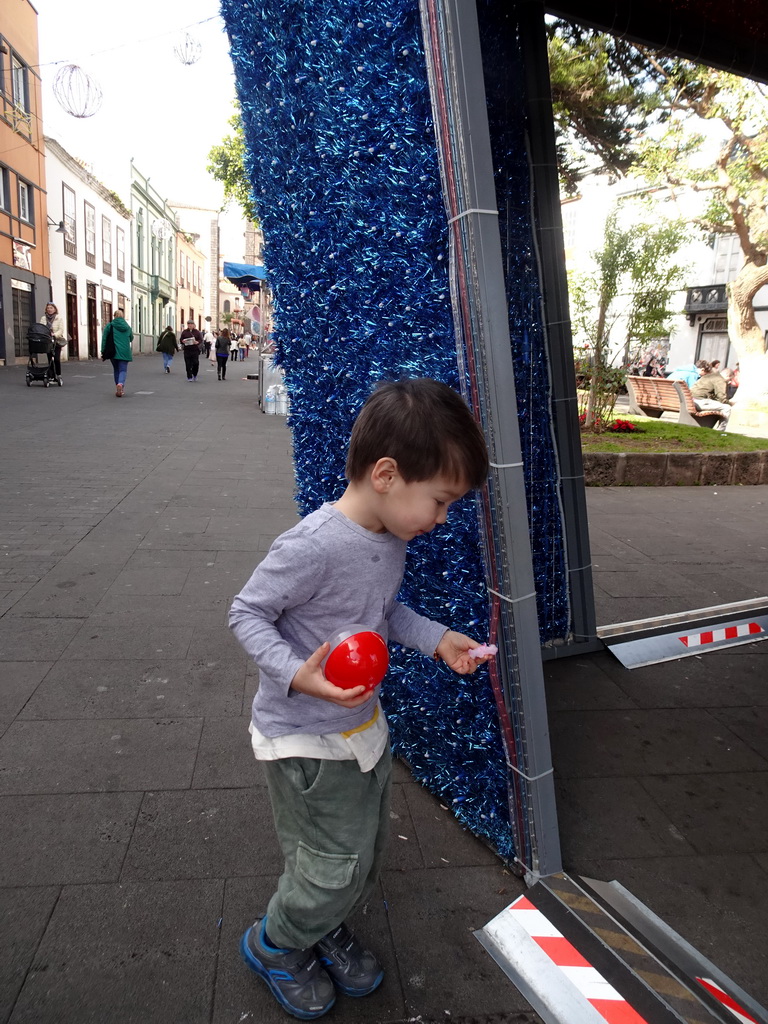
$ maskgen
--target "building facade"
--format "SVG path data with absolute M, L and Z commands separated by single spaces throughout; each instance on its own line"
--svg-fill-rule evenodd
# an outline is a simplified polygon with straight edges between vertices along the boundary
M 26 330 L 30 322 L 39 319 L 50 296 L 48 240 L 49 224 L 46 197 L 45 159 L 39 65 L 37 13 L 29 0 L 17 0 L 12 4 L 5 4 L 0 32 L 0 363 L 26 362 L 28 354 Z
M 110 321 L 116 308 L 122 308 L 128 318 L 131 313 L 131 213 L 119 197 L 96 179 L 82 163 L 70 154 L 54 139 L 46 137 L 46 171 L 49 215 L 61 226 L 50 232 L 51 297 L 65 321 L 68 343 L 61 354 L 67 359 L 99 358 L 101 329 Z
M 176 313 L 176 299 L 177 291 L 175 283 L 177 220 L 173 209 L 131 161 L 132 267 L 133 307 L 131 322 L 134 333 L 134 352 L 153 351 L 156 340 L 163 328 L 169 324 L 177 330 Z
M 187 320 L 192 319 L 199 330 L 205 329 L 204 318 L 207 314 L 205 309 L 204 294 L 206 263 L 205 255 L 196 245 L 199 236 L 178 231 L 176 237 L 177 278 L 176 277 L 177 294 L 176 307 L 177 311 L 176 322 L 180 330 L 186 326 Z

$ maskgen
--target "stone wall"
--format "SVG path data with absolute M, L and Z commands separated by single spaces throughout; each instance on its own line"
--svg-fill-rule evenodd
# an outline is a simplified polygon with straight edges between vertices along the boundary
M 768 450 L 764 451 L 717 453 L 583 453 L 586 486 L 711 486 L 768 484 Z

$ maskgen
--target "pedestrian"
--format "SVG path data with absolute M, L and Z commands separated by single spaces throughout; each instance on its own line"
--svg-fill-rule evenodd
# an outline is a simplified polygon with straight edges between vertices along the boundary
M 243 335 L 242 341 L 244 349 L 245 358 L 249 358 L 250 350 L 251 346 L 252 336 L 249 331 L 245 331 Z
M 237 345 L 239 353 L 239 357 L 240 361 L 244 361 L 246 357 L 246 347 L 245 338 L 243 334 L 238 340 Z
M 170 374 L 171 370 L 171 366 L 175 353 L 180 349 L 172 325 L 168 325 L 160 335 L 157 344 L 156 351 L 162 352 L 164 373 Z
M 199 370 L 199 360 L 203 343 L 202 333 L 196 329 L 194 319 L 188 319 L 186 328 L 180 335 L 180 342 L 183 352 L 188 382 L 196 381 Z
M 238 357 L 238 346 L 237 339 L 234 332 L 231 337 L 230 356 L 230 361 L 236 361 Z
M 64 323 L 62 318 L 59 314 L 57 306 L 50 302 L 46 304 L 45 311 L 39 322 L 48 326 L 50 330 L 53 343 L 53 356 L 54 370 L 57 380 L 61 383 L 61 352 L 66 340 Z
M 215 337 L 211 330 L 210 325 L 203 335 L 203 340 L 204 350 L 206 358 L 209 358 L 211 353 L 212 347 L 215 342 Z
M 731 406 L 727 399 L 726 383 L 721 374 L 713 370 L 712 365 L 703 359 L 695 363 L 701 374 L 697 382 L 692 385 L 690 389 L 696 408 L 701 411 L 708 410 L 719 412 L 722 418 L 715 425 L 714 429 L 725 431 L 731 411 Z
M 425 378 L 384 383 L 369 397 L 353 428 L 346 466 L 348 486 L 336 504 L 324 504 L 277 540 L 232 605 L 229 626 L 261 670 L 250 729 L 255 757 L 263 762 L 278 837 L 285 860 L 284 870 L 264 916 L 258 917 L 240 941 L 246 965 L 262 977 L 283 1009 L 305 1019 L 321 1016 L 335 1003 L 334 985 L 346 995 L 363 996 L 375 990 L 384 976 L 380 964 L 343 923 L 354 907 L 364 903 L 375 886 L 388 833 L 391 759 L 387 724 L 375 690 L 337 688 L 326 679 L 321 665 L 330 648 L 326 640 L 352 623 L 366 624 L 390 640 L 445 662 L 459 674 L 471 673 L 488 655 L 475 659 L 469 653 L 477 641 L 417 614 L 395 599 L 403 578 L 407 542 L 445 521 L 449 505 L 486 481 L 489 462 L 482 433 L 460 395 L 445 385 Z
M 215 343 L 215 352 L 217 367 L 217 376 L 218 380 L 225 380 L 226 376 L 227 364 L 230 357 L 231 340 L 229 335 L 229 331 L 226 328 L 222 330 Z
M 112 320 L 104 327 L 102 335 L 101 352 L 102 360 L 109 359 L 112 364 L 116 389 L 116 397 L 124 397 L 128 363 L 132 361 L 132 348 L 133 332 L 124 318 L 124 310 L 118 307 Z

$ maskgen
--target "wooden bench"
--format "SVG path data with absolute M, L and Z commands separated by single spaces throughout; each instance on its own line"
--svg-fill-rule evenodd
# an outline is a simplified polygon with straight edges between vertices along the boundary
M 659 419 L 665 411 L 678 413 L 678 423 L 695 426 L 714 427 L 723 417 L 720 412 L 713 410 L 700 411 L 696 407 L 688 385 L 684 382 L 655 377 L 628 376 L 626 381 L 630 400 L 629 413 L 636 415 L 642 414 Z

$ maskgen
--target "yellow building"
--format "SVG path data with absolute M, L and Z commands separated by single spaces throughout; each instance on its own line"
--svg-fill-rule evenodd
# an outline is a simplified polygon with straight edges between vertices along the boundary
M 177 237 L 177 328 L 180 332 L 185 328 L 187 319 L 193 319 L 198 330 L 205 330 L 203 287 L 205 271 L 205 255 L 196 246 L 199 235 L 178 231 Z
M 51 295 L 50 282 L 44 148 L 38 42 L 37 13 L 29 0 L 0 0 L 0 194 L 0 361 L 9 364 L 27 360 L 26 329 L 30 322 L 39 319 Z

